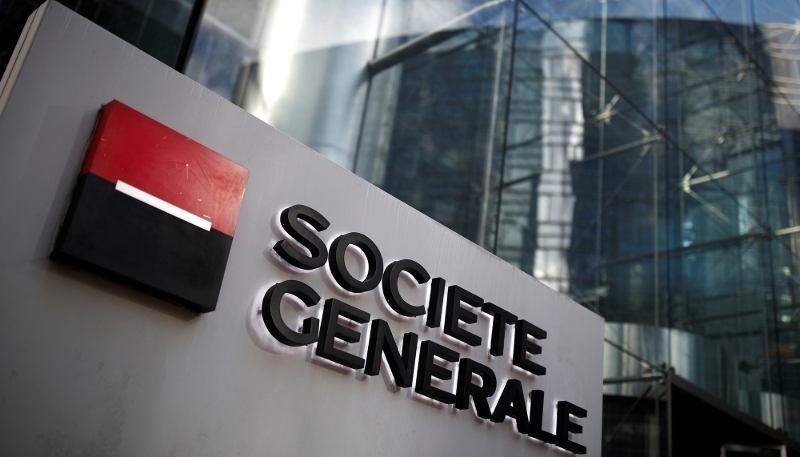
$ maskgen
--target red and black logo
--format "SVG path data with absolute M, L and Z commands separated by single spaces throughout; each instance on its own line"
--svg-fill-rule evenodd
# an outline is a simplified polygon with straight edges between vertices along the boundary
M 247 169 L 123 104 L 113 100 L 104 107 L 53 251 L 53 257 L 73 263 L 138 287 L 152 294 L 199 312 L 209 312 L 215 309 L 249 173 Z

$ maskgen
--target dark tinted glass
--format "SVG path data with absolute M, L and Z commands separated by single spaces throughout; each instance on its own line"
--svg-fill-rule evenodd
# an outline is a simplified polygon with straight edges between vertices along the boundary
M 65 0 L 61 3 L 101 26 L 114 34 L 173 68 L 181 69 L 194 33 L 194 27 L 202 0 Z M 26 21 L 29 15 L 44 2 L 40 0 L 10 0 L 0 2 L 0 71 L 4 71 Z

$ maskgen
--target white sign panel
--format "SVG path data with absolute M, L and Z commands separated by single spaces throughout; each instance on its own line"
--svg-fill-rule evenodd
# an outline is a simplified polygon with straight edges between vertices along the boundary
M 3 455 L 305 455 L 396 456 L 419 455 L 601 455 L 603 319 L 510 265 L 54 2 L 40 9 L 0 95 L 0 142 L 3 163 L 0 173 L 0 367 L 0 450 Z M 215 310 L 201 315 L 162 300 L 154 290 L 119 283 L 120 279 L 50 258 L 59 228 L 69 223 L 78 193 L 72 194 L 92 141 L 98 116 L 113 100 L 250 170 Z M 191 225 L 182 205 L 140 185 L 121 180 L 109 192 L 132 188 L 137 201 L 201 231 L 214 232 L 215 222 Z

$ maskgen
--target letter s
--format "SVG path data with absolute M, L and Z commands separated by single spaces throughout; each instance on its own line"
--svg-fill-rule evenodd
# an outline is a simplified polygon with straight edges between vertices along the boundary
M 285 231 L 300 244 L 310 251 L 310 257 L 299 251 L 285 240 L 278 241 L 273 248 L 278 255 L 293 266 L 305 270 L 313 270 L 322 266 L 327 262 L 328 257 L 327 248 L 320 238 L 303 224 L 301 220 L 306 222 L 319 232 L 328 228 L 330 224 L 321 214 L 309 207 L 302 205 L 294 205 L 284 210 L 280 216 L 280 222 Z

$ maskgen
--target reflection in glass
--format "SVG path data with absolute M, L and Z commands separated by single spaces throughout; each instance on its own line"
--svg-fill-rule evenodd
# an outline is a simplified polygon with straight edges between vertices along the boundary
M 182 70 L 194 36 L 196 19 L 199 15 L 203 0 L 59 0 L 62 4 L 171 67 Z M 29 15 L 45 1 L 43 0 L 7 0 L 0 3 L 0 75 L 4 70 Z

